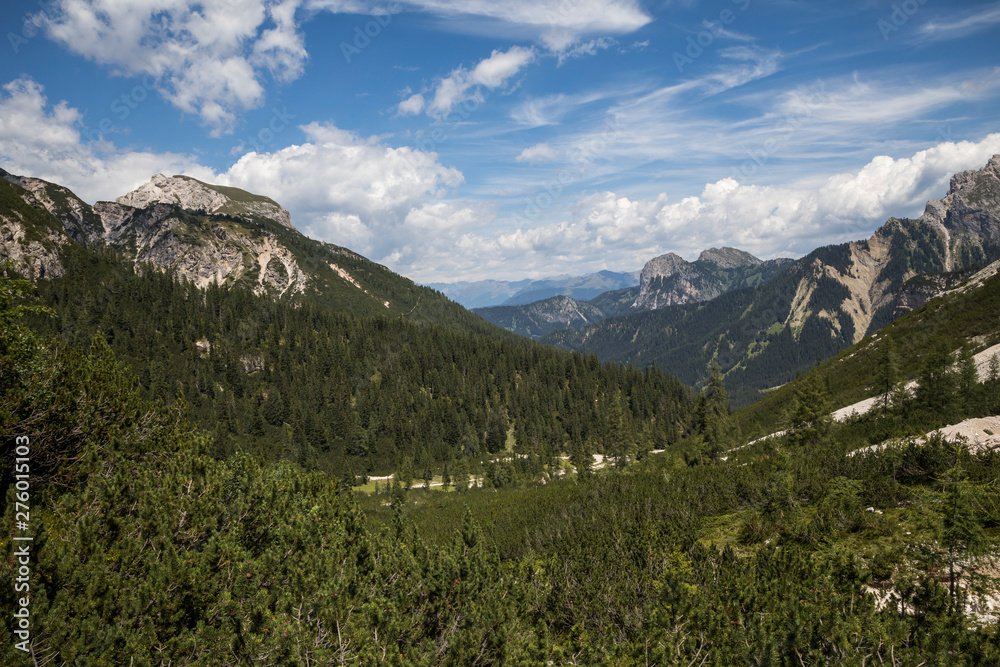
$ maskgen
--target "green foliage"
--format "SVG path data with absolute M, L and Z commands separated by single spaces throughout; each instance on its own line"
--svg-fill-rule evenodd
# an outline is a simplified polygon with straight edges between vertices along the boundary
M 41 300 L 58 315 L 55 319 L 32 318 L 35 330 L 55 336 L 68 347 L 83 347 L 99 331 L 114 352 L 136 372 L 142 398 L 170 402 L 179 389 L 185 393 L 190 418 L 214 436 L 214 453 L 221 458 L 240 451 L 275 461 L 282 458 L 318 467 L 338 476 L 345 470 L 387 474 L 409 457 L 418 475 L 460 455 L 477 458 L 504 451 L 513 426 L 516 451 L 544 458 L 572 450 L 573 443 L 589 437 L 602 452 L 606 441 L 597 436 L 625 426 L 615 443 L 635 448 L 633 422 L 647 422 L 651 436 L 661 440 L 688 420 L 689 393 L 678 381 L 657 371 L 643 371 L 598 363 L 596 358 L 562 352 L 508 336 L 496 336 L 382 317 L 359 318 L 316 305 L 287 303 L 253 295 L 237 288 L 200 290 L 157 271 L 138 274 L 112 254 L 72 248 L 65 253 L 67 277 L 38 283 Z M 613 396 L 622 412 L 611 415 L 601 408 Z
M 950 344 L 913 348 L 895 332 L 901 377 L 918 367 L 927 386 L 916 396 L 839 425 L 828 421 L 829 393 L 844 378 L 825 364 L 780 394 L 795 397 L 787 435 L 738 448 L 721 367 L 712 365 L 696 412 L 684 387 L 657 371 L 601 365 L 595 357 L 569 354 L 509 339 L 392 319 L 331 313 L 317 304 L 281 304 L 237 290 L 198 290 L 155 272 L 140 276 L 111 256 L 77 252 L 69 281 L 42 281 L 37 291 L 59 319 L 26 302 L 32 286 L 0 279 L 0 419 L 5 433 L 32 437 L 33 614 L 34 660 L 41 664 L 380 664 L 411 665 L 604 664 L 998 664 L 997 627 L 976 628 L 959 613 L 974 573 L 957 567 L 996 546 L 998 453 L 955 450 L 937 438 L 852 456 L 848 452 L 983 411 L 1000 411 L 998 380 L 976 384 L 969 375 L 968 352 L 957 376 L 950 368 Z M 879 395 L 893 384 L 891 344 L 853 350 L 868 364 L 859 384 Z M 387 495 L 357 496 L 340 483 L 374 468 L 397 471 Z M 438 465 L 461 494 L 404 488 L 419 474 L 426 483 Z M 0 629 L 0 663 L 24 663 L 6 623 Z M 950 304 L 956 331 L 983 314 L 976 304 Z M 630 466 L 587 472 L 594 449 Z M 568 452 L 579 475 L 555 476 L 562 452 Z M 13 489 L 5 477 L 4 520 L 13 521 Z M 718 465 L 685 465 L 706 458 L 706 443 L 718 457 Z M 12 581 L 14 560 L 3 559 L 0 577 Z M 12 599 L 2 597 L 0 615 L 11 618 Z M 948 590 L 937 581 L 946 564 L 951 575 Z M 882 606 L 868 587 L 891 592 Z
M 791 406 L 788 413 L 787 427 L 790 443 L 794 446 L 802 447 L 806 446 L 815 447 L 821 444 L 828 435 L 832 419 L 830 415 L 831 403 L 823 381 L 817 372 L 807 376 L 797 389 Z

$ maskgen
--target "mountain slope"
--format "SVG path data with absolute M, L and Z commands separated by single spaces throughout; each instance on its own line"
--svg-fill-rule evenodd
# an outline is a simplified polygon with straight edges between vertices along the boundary
M 693 384 L 703 378 L 709 360 L 716 359 L 724 369 L 733 403 L 744 406 L 759 397 L 762 391 L 783 384 L 821 358 L 828 358 L 890 322 L 897 311 L 896 293 L 907 280 L 921 273 L 957 270 L 1000 257 L 1000 156 L 994 156 L 984 169 L 956 174 L 945 199 L 929 202 L 923 216 L 916 220 L 891 218 L 867 240 L 820 248 L 799 260 L 773 280 L 759 286 L 733 290 L 701 305 L 676 305 L 641 314 L 611 318 L 581 330 L 553 332 L 545 340 L 567 348 L 596 353 L 603 359 L 642 365 L 655 364 Z
M 819 365 L 813 372 L 822 376 L 834 407 L 845 406 L 880 394 L 878 368 L 883 364 L 888 349 L 892 348 L 897 382 L 902 385 L 917 380 L 929 353 L 937 347 L 952 352 L 967 345 L 973 355 L 1000 343 L 1000 322 L 996 316 L 1000 311 L 1000 261 L 996 261 L 970 276 L 952 289 L 944 290 L 922 305 Z M 807 379 L 804 375 L 765 395 L 761 399 L 737 413 L 745 432 L 770 432 L 774 424 L 778 423 L 796 391 Z
M 487 321 L 513 333 L 530 338 L 539 338 L 553 331 L 566 328 L 577 328 L 594 323 L 605 317 L 604 311 L 587 301 L 578 301 L 568 296 L 559 295 L 525 305 L 505 305 L 473 310 Z
M 307 238 L 291 226 L 289 213 L 273 200 L 237 189 L 206 184 L 191 178 L 155 176 L 150 182 L 112 202 L 99 202 L 91 207 L 64 187 L 41 180 L 2 173 L 5 196 L 1 217 L 5 236 L 0 257 L 44 257 L 40 268 L 30 269 L 29 275 L 62 275 L 56 250 L 29 245 L 49 233 L 54 234 L 48 246 L 65 244 L 70 238 L 87 247 L 108 247 L 125 254 L 136 267 L 147 263 L 172 271 L 202 288 L 212 284 L 244 287 L 257 294 L 317 304 L 358 315 L 401 316 L 417 322 L 434 322 L 485 333 L 493 328 L 437 292 L 421 286 L 345 248 Z M 30 226 L 37 231 L 26 230 L 24 207 L 35 211 Z

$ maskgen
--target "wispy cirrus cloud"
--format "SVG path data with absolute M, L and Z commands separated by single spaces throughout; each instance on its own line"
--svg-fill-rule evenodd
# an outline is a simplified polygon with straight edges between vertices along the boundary
M 919 35 L 923 38 L 930 40 L 943 40 L 958 39 L 980 31 L 993 29 L 993 27 L 1000 23 L 1000 3 L 994 3 L 989 6 L 962 11 L 949 10 L 948 14 L 942 18 L 929 20 L 921 25 L 919 29 Z

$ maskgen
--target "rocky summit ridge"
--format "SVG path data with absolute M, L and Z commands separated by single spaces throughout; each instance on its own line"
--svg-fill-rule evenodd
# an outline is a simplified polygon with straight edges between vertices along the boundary
M 162 174 L 155 174 L 149 182 L 130 192 L 116 199 L 117 203 L 139 209 L 143 209 L 155 204 L 171 204 L 188 211 L 201 211 L 212 214 L 243 215 L 249 214 L 273 220 L 286 227 L 292 227 L 289 212 L 271 199 L 267 197 L 253 194 L 237 188 L 207 184 L 191 177 L 183 176 L 166 177 Z
M 667 253 L 649 260 L 641 271 L 638 293 L 632 305 L 632 309 L 638 311 L 659 309 L 664 307 L 686 303 L 708 301 L 735 287 L 748 285 L 771 276 L 793 260 L 787 259 L 771 260 L 766 262 L 745 251 L 729 247 L 705 249 L 694 262 L 688 262 L 674 253 Z
M 260 295 L 307 300 L 359 315 L 388 314 L 424 322 L 443 317 L 469 328 L 482 327 L 482 322 L 439 294 L 421 286 L 343 247 L 307 238 L 292 226 L 289 212 L 270 198 L 230 187 L 207 184 L 191 177 L 155 175 L 150 181 L 113 201 L 101 201 L 91 206 L 61 185 L 0 170 L 0 261 L 11 261 L 18 272 L 33 279 L 59 276 L 65 273 L 62 256 L 65 247 L 79 245 L 89 249 L 107 248 L 128 259 L 139 272 L 153 267 L 170 272 L 199 286 L 242 287 Z

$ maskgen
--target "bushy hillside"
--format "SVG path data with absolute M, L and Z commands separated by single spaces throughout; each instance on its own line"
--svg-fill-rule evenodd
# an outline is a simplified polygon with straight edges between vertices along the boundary
M 21 652 L 9 623 L 0 625 L 0 660 L 5 664 L 442 664 L 446 665 L 573 664 L 924 664 L 987 665 L 999 662 L 997 626 L 979 593 L 996 593 L 995 552 L 999 522 L 996 452 L 974 453 L 939 442 L 864 456 L 844 456 L 897 423 L 880 415 L 824 429 L 797 411 L 791 420 L 793 435 L 708 459 L 696 454 L 712 430 L 701 425 L 697 433 L 633 467 L 517 488 L 354 496 L 324 473 L 308 472 L 293 462 L 270 463 L 243 455 L 214 458 L 212 435 L 183 420 L 182 412 L 139 400 L 139 384 L 98 338 L 88 354 L 42 344 L 24 324 L 27 285 L 0 280 L 0 423 L 6 435 L 30 440 L 31 517 L 30 639 Z M 974 386 L 959 411 L 1000 409 L 996 382 Z M 5 521 L 14 520 L 13 448 L 4 448 Z M 13 582 L 15 558 L 0 560 L 0 575 Z M 5 595 L 0 612 L 11 619 L 19 602 Z M 898 407 L 934 418 L 925 404 Z M 176 330 L 167 310 L 163 330 Z

